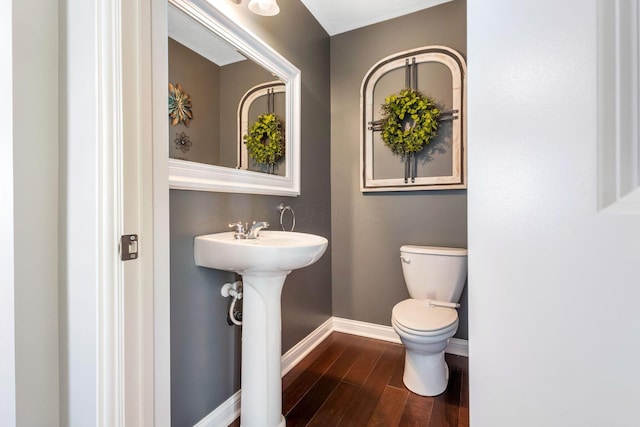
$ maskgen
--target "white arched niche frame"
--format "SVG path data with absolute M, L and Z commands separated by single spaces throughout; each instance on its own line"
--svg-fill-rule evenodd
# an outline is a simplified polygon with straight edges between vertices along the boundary
M 365 76 L 361 88 L 361 134 L 360 155 L 361 161 L 361 192 L 371 192 L 437 190 L 465 189 L 467 172 L 466 149 L 466 64 L 461 54 L 450 48 L 443 46 L 427 46 L 397 53 L 384 58 L 371 67 Z M 405 68 L 408 61 L 416 65 L 424 63 L 438 63 L 443 65 L 451 72 L 451 109 L 455 118 L 451 123 L 451 134 L 450 143 L 447 148 L 451 154 L 450 175 L 418 176 L 406 182 L 402 168 L 398 167 L 397 176 L 380 178 L 376 176 L 376 162 L 374 144 L 376 139 L 370 125 L 382 105 L 374 105 L 374 91 L 379 80 L 389 72 Z M 417 89 L 426 95 L 430 95 L 428 83 L 421 82 Z M 395 93 L 399 92 L 404 87 L 397 87 Z M 381 138 L 376 142 L 381 144 Z
M 241 169 L 213 165 L 169 158 L 169 189 L 290 196 L 300 196 L 300 145 L 301 71 L 251 31 L 237 22 L 211 3 L 189 0 L 167 0 L 171 4 L 208 30 L 233 46 L 242 54 L 267 70 L 285 84 L 286 124 L 285 134 L 286 146 L 284 175 L 276 175 Z M 161 55 L 157 55 L 158 59 L 154 65 L 160 67 L 166 67 L 166 51 Z M 166 96 L 158 97 L 156 108 L 166 108 Z
M 286 88 L 284 83 L 280 81 L 273 81 L 254 86 L 245 93 L 241 99 L 238 106 L 238 122 L 237 127 L 238 131 L 237 158 L 238 160 L 237 169 L 248 169 L 250 162 L 247 148 L 244 142 L 244 136 L 247 135 L 250 125 L 250 119 L 249 115 L 253 103 L 260 98 L 268 96 L 269 92 L 274 94 L 278 93 L 282 93 L 286 95 Z M 286 137 L 286 130 L 287 124 L 285 120 L 284 126 L 285 128 L 285 139 Z M 285 155 L 286 158 L 286 150 Z

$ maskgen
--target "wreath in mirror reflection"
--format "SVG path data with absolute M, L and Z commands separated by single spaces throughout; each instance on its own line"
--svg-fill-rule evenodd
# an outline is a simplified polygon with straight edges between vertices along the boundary
M 284 155 L 285 149 L 285 143 L 283 133 L 283 125 L 281 120 L 273 113 L 261 114 L 254 123 L 250 127 L 247 134 L 243 138 L 247 148 L 248 155 L 256 162 L 262 164 L 274 164 L 280 160 Z

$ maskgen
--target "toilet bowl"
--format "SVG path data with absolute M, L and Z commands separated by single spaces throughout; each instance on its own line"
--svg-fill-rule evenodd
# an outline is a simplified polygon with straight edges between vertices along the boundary
M 394 307 L 392 313 L 392 325 L 406 349 L 403 381 L 407 388 L 417 394 L 424 396 L 433 396 L 438 395 L 445 391 L 448 381 L 448 368 L 444 359 L 444 352 L 450 339 L 458 329 L 458 317 L 457 312 L 454 308 L 429 307 L 427 300 L 416 300 L 410 299 L 401 302 Z M 422 312 L 419 323 L 416 314 Z
M 403 272 L 409 293 L 412 298 L 400 302 L 393 307 L 391 319 L 392 325 L 406 349 L 403 382 L 410 391 L 423 396 L 435 396 L 445 391 L 448 383 L 449 372 L 444 357 L 444 352 L 450 339 L 458 329 L 458 314 L 455 308 L 439 306 L 438 305 L 455 305 L 461 294 L 466 278 L 466 249 L 417 246 L 402 246 L 401 253 Z

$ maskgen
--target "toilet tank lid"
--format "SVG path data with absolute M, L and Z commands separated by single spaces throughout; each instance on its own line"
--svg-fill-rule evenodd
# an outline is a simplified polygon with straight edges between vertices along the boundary
M 467 248 L 440 247 L 434 246 L 407 245 L 402 245 L 399 252 L 409 253 L 424 254 L 442 255 L 449 256 L 467 256 Z

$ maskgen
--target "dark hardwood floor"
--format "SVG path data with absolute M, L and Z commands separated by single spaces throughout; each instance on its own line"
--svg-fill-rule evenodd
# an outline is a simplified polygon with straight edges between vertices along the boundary
M 334 332 L 310 353 L 283 378 L 283 409 L 288 427 L 297 426 L 344 426 L 348 427 L 371 426 L 469 427 L 468 402 L 468 363 L 466 358 L 447 354 L 446 359 L 450 369 L 449 386 L 443 394 L 435 397 L 423 397 L 410 392 L 402 382 L 404 358 L 404 347 L 398 344 Z M 241 424 L 237 420 L 229 427 L 237 427 Z

